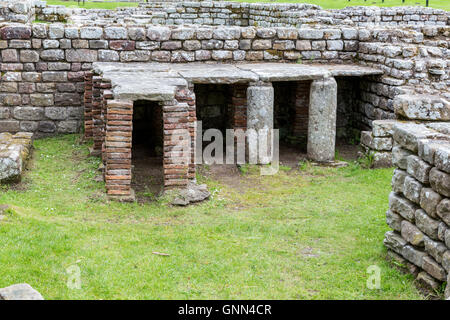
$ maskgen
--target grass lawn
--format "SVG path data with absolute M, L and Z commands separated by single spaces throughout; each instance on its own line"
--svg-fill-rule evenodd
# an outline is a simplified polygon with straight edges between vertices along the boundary
M 249 2 L 267 2 L 274 3 L 272 2 L 291 3 L 308 3 L 320 5 L 325 9 L 338 9 L 350 6 L 379 6 L 383 7 L 404 6 L 414 6 L 418 5 L 425 6 L 427 0 L 405 0 L 405 3 L 402 3 L 402 0 L 384 0 L 384 2 L 381 0 L 325 0 L 232 0 L 230 1 Z M 86 2 L 85 5 L 80 4 L 80 7 L 89 8 L 94 8 L 113 9 L 117 7 L 128 7 L 137 6 L 139 3 L 127 2 Z M 430 7 L 439 9 L 450 10 L 450 0 L 429 0 L 429 5 Z M 72 0 L 68 1 L 54 0 L 46 0 L 48 5 L 58 5 L 73 6 L 77 7 L 78 5 L 77 1 Z
M 12 205 L 14 212 L 7 215 L 0 223 L 0 288 L 26 281 L 49 299 L 421 299 L 414 286 L 412 276 L 403 274 L 388 265 L 384 258 L 386 252 L 382 244 L 383 236 L 388 229 L 385 220 L 392 169 L 366 170 L 354 164 L 342 169 L 319 168 L 306 164 L 296 169 L 283 168 L 278 175 L 261 177 L 251 169 L 241 177 L 237 187 L 199 175 L 199 181 L 207 182 L 213 193 L 213 199 L 199 205 L 183 208 L 167 206 L 164 199 L 144 204 L 124 204 L 106 201 L 103 183 L 93 181 L 100 160 L 88 157 L 88 146 L 78 144 L 79 135 L 67 135 L 35 141 L 35 152 L 28 171 L 20 185 L 0 188 L 0 203 Z M 377 265 L 381 270 L 381 289 L 366 289 L 367 267 Z M 81 289 L 69 289 L 67 268 L 76 264 L 81 270 Z M 154 255 L 155 251 L 171 256 Z
M 401 0 L 384 0 L 384 2 L 381 0 L 350 0 L 352 1 L 346 0 L 233 0 L 231 1 L 248 2 L 265 2 L 272 3 L 276 2 L 281 3 L 309 3 L 319 5 L 325 9 L 337 9 L 344 8 L 350 6 L 377 6 L 384 7 L 407 6 L 414 6 L 418 5 L 425 6 L 426 4 L 426 0 L 405 0 L 404 4 Z M 433 8 L 448 10 L 450 10 L 450 0 L 429 0 L 429 6 Z
M 63 5 L 69 7 L 77 7 L 89 9 L 99 8 L 102 9 L 114 9 L 118 7 L 134 7 L 138 6 L 138 3 L 134 2 L 96 2 L 86 1 L 84 5 L 83 6 L 83 1 L 81 0 L 79 5 L 78 6 L 78 1 L 71 0 L 67 1 L 57 0 L 44 0 L 46 1 L 48 5 Z

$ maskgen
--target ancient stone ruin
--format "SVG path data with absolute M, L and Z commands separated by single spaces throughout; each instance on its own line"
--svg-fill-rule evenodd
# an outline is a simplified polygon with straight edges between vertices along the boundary
M 405 264 L 423 282 L 436 289 L 447 278 L 450 270 L 449 147 L 450 95 L 449 88 L 449 15 L 446 11 L 420 7 L 379 8 L 375 7 L 351 7 L 340 10 L 324 10 L 318 6 L 307 4 L 243 3 L 216 1 L 150 1 L 135 8 L 119 8 L 115 10 L 94 10 L 49 6 L 43 1 L 21 0 L 0 0 L 0 41 L 1 63 L 0 104 L 0 177 L 9 171 L 15 177 L 19 176 L 29 152 L 32 132 L 35 138 L 58 134 L 84 132 L 85 139 L 93 139 L 92 155 L 101 157 L 108 196 L 121 200 L 133 200 L 133 163 L 150 152 L 159 157 L 161 184 L 164 188 L 184 188 L 195 182 L 196 165 L 193 160 L 196 139 L 199 133 L 196 122 L 201 119 L 204 129 L 278 129 L 307 141 L 307 157 L 313 161 L 329 163 L 335 160 L 335 139 L 356 137 L 375 167 L 396 166 L 387 220 L 393 231 L 387 233 L 385 243 L 393 257 Z M 182 129 L 189 131 L 191 152 L 188 157 L 179 155 L 173 144 Z

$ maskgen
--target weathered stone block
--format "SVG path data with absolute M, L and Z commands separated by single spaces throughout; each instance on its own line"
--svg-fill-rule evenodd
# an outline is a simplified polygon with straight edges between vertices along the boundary
M 97 57 L 98 53 L 97 50 L 79 49 L 70 49 L 66 50 L 66 58 L 68 62 L 93 62 L 97 61 Z
M 43 118 L 44 114 L 43 108 L 39 107 L 30 107 L 26 106 L 22 107 L 23 106 L 14 108 L 13 113 L 14 118 L 20 120 L 40 120 Z
M 48 34 L 49 38 L 54 39 L 58 39 L 63 38 L 65 33 L 64 30 L 64 25 L 62 24 L 51 24 L 48 29 Z
M 392 148 L 392 138 L 388 137 L 373 137 L 371 131 L 362 131 L 361 134 L 361 143 L 374 150 L 385 151 L 390 151 Z
M 99 27 L 83 27 L 81 28 L 80 29 L 80 38 L 83 39 L 99 39 L 102 37 L 103 33 L 103 29 Z
M 42 80 L 45 82 L 63 82 L 67 81 L 67 72 L 51 71 L 44 71 L 46 72 L 42 72 Z
M 16 49 L 6 49 L 1 51 L 1 55 L 3 63 L 4 62 L 18 62 L 19 60 L 19 58 L 18 53 Z
M 427 237 L 424 238 L 425 251 L 433 257 L 438 263 L 442 263 L 444 253 L 447 251 L 447 247 L 441 242 L 437 241 L 433 241 L 433 240 Z
M 50 119 L 53 120 L 64 120 L 68 118 L 68 109 L 63 107 L 48 107 L 46 108 L 45 109 L 45 116 Z
M 406 171 L 399 169 L 395 169 L 394 172 L 391 183 L 392 187 L 392 190 L 397 193 L 403 193 L 404 182 L 405 178 L 407 175 Z
M 415 246 L 423 246 L 424 244 L 424 234 L 414 225 L 408 221 L 404 220 L 401 223 L 401 237 L 410 243 Z
M 431 130 L 427 128 L 423 125 L 411 123 L 396 123 L 394 126 L 394 140 L 399 143 L 402 147 L 415 153 L 419 152 L 418 151 L 418 140 L 424 139 L 444 137 L 444 135 L 438 132 Z
M 73 106 L 80 105 L 81 101 L 80 94 L 76 93 L 56 93 L 55 96 L 55 105 L 58 106 Z
M 14 285 L 4 288 L 0 289 L 0 300 L 45 300 L 40 293 L 34 289 L 29 285 L 25 283 L 19 284 Z
M 373 168 L 385 168 L 392 167 L 392 153 L 390 152 L 384 152 L 374 151 L 373 154 Z
M 1 28 L 0 31 L 0 35 L 1 39 L 5 40 L 14 39 L 30 39 L 32 34 L 30 26 L 19 25 L 16 25 L 12 26 L 6 26 Z
M 64 60 L 65 57 L 64 50 L 58 49 L 51 49 L 47 50 L 43 50 L 40 54 L 42 60 L 47 61 L 60 61 Z
M 396 120 L 375 120 L 373 121 L 372 122 L 372 133 L 374 137 L 392 137 L 393 133 L 393 127 L 396 122 Z
M 432 167 L 429 164 L 422 160 L 418 157 L 414 155 L 411 155 L 407 157 L 407 172 L 421 182 L 427 184 L 429 183 L 429 173 Z
M 392 151 L 392 161 L 394 165 L 402 169 L 407 169 L 407 157 L 414 154 L 412 152 L 403 148 L 399 146 L 393 146 Z
M 402 255 L 403 249 L 406 244 L 407 246 L 407 241 L 404 239 L 397 233 L 393 231 L 389 231 L 385 233 L 384 244 L 386 247 L 401 255 Z
M 436 167 L 437 168 L 447 173 L 450 173 L 450 142 L 446 143 L 444 143 L 440 145 L 438 145 L 435 152 L 434 163 Z
M 303 28 L 298 30 L 299 35 L 299 39 L 323 39 L 324 34 L 323 30 L 317 29 L 309 29 Z
M 31 94 L 30 96 L 31 104 L 34 106 L 52 106 L 54 103 L 53 94 L 47 94 L 39 93 L 37 94 Z
M 428 215 L 434 218 L 437 218 L 437 206 L 440 202 L 442 200 L 442 196 L 430 188 L 422 188 L 420 198 L 420 206 L 425 210 Z
M 120 39 L 127 39 L 128 35 L 127 29 L 123 27 L 108 27 L 104 29 L 105 37 L 107 39 L 119 40 Z
M 431 238 L 438 241 L 438 237 L 439 221 L 433 219 L 426 214 L 424 210 L 420 209 L 415 212 L 415 216 L 416 226 L 423 232 Z
M 448 228 L 447 229 L 447 224 L 443 222 L 442 221 L 439 225 L 438 232 L 438 236 L 439 240 L 445 242 L 445 234 Z
M 437 290 L 441 287 L 440 283 L 427 273 L 423 271 L 417 275 L 417 276 L 416 280 L 419 285 L 427 290 L 432 292 Z
M 447 275 L 444 269 L 443 269 L 435 260 L 428 256 L 424 256 L 422 262 L 422 268 L 428 273 L 436 279 L 441 281 L 445 281 L 447 276 Z
M 390 210 L 387 210 L 386 215 L 386 221 L 389 226 L 396 231 L 401 232 L 401 223 L 403 220 L 403 218 L 399 215 Z
M 401 251 L 402 256 L 412 263 L 421 268 L 422 268 L 423 263 L 423 259 L 426 255 L 426 253 L 415 248 L 409 245 L 407 245 L 403 247 L 402 252 Z
M 170 39 L 171 34 L 171 30 L 167 27 L 152 26 L 147 29 L 147 36 L 150 40 L 157 41 L 166 41 Z
M 446 250 L 442 255 L 442 267 L 445 269 L 447 273 L 450 273 L 450 250 Z
M 171 33 L 171 39 L 176 40 L 189 40 L 194 38 L 195 33 L 195 29 L 185 27 L 181 27 L 179 28 L 173 29 Z M 156 39 L 152 39 L 150 40 L 154 40 Z
M 445 198 L 438 204 L 436 208 L 436 212 L 437 216 L 441 218 L 449 227 L 450 225 L 450 199 L 446 198 Z
M 98 57 L 99 61 L 106 62 L 119 61 L 120 59 L 119 53 L 113 50 L 99 50 L 98 53 Z
M 439 170 L 436 168 L 432 168 L 430 171 L 429 177 L 430 183 L 433 189 L 440 194 L 446 196 L 446 197 L 450 197 L 450 174 L 444 172 Z
M 428 95 L 397 95 L 394 100 L 394 109 L 396 113 L 409 119 L 426 120 L 437 120 L 446 121 L 450 120 L 450 103 L 446 100 L 439 97 Z
M 412 177 L 410 176 L 406 176 L 404 182 L 404 186 L 403 193 L 406 198 L 415 203 L 418 204 L 420 203 L 420 198 L 421 190 L 423 186 L 421 183 Z
M 389 206 L 392 211 L 399 214 L 404 218 L 411 222 L 414 222 L 415 218 L 415 212 L 418 208 L 414 203 L 393 192 L 391 192 L 389 196 Z
M 62 121 L 58 122 L 57 127 L 57 131 L 60 133 L 76 133 L 79 129 L 79 122 L 74 120 L 69 120 L 65 121 Z

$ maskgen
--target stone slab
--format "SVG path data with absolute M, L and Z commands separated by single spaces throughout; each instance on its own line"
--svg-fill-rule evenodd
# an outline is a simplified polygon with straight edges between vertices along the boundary
M 32 145 L 32 133 L 20 132 L 14 135 L 7 133 L 0 133 L 0 183 L 9 182 L 14 182 L 19 181 L 31 151 Z
M 176 86 L 184 86 L 188 83 L 211 84 L 225 84 L 257 82 L 317 80 L 332 76 L 360 76 L 380 74 L 381 70 L 353 65 L 312 65 L 281 63 L 248 63 L 238 64 L 204 63 L 134 63 L 94 62 L 93 67 L 94 73 L 101 75 L 103 79 L 111 81 L 114 99 L 166 101 L 174 98 Z

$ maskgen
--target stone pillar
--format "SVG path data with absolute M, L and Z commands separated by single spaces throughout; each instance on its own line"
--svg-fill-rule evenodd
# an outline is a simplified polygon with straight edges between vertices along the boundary
M 337 83 L 333 77 L 313 81 L 311 85 L 309 114 L 308 137 L 307 155 L 309 159 L 319 162 L 329 162 L 334 161 L 335 157 L 336 124 L 337 102 Z
M 109 197 L 115 199 L 123 201 L 134 201 L 134 193 L 131 187 L 131 181 L 132 175 L 131 171 L 132 159 L 132 136 L 133 124 L 132 120 L 133 116 L 133 101 L 125 101 L 109 100 L 107 103 L 106 128 L 105 151 L 106 166 L 105 171 L 105 178 L 107 193 Z
M 261 149 L 261 145 L 258 145 L 258 138 L 255 134 L 261 134 L 262 131 L 268 134 L 266 142 L 268 143 L 267 148 L 267 155 L 271 154 L 272 137 L 270 129 L 273 129 L 274 123 L 274 90 L 271 83 L 256 82 L 258 83 L 251 83 L 247 90 L 247 139 L 249 162 L 251 163 L 255 162 L 259 164 L 265 164 L 270 162 L 270 160 L 261 158 L 259 152 Z

